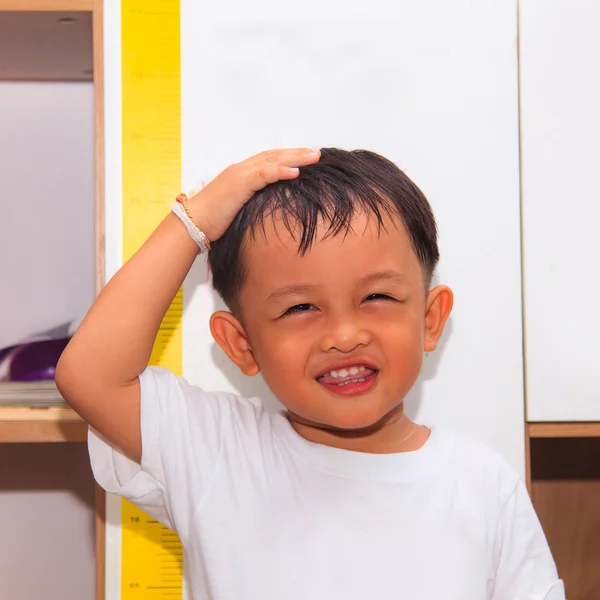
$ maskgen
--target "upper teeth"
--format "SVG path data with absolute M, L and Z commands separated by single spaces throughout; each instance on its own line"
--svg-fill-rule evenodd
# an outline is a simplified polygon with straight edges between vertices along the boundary
M 361 372 L 366 370 L 366 366 L 354 366 L 348 369 L 333 370 L 323 376 L 330 376 L 336 378 L 344 378 L 350 375 L 356 375 Z

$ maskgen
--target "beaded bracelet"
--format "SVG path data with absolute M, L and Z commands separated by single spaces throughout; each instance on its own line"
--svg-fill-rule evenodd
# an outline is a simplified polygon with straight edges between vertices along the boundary
M 187 203 L 188 199 L 186 195 L 180 192 L 171 208 L 172 212 L 183 222 L 190 236 L 196 243 L 200 249 L 201 254 L 206 250 L 210 250 L 211 246 L 210 242 L 204 233 L 200 229 L 193 218 L 188 208 Z

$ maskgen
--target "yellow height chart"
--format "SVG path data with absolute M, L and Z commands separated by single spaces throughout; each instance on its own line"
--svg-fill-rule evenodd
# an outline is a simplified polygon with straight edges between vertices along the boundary
M 180 13 L 179 0 L 121 0 L 122 45 L 123 210 L 123 260 L 127 260 L 142 244 L 167 213 L 181 186 L 180 35 Z M 124 499 L 122 509 L 122 553 L 121 600 L 178 599 L 182 597 L 182 546 L 177 536 Z M 181 288 L 163 321 L 151 358 L 151 364 L 167 367 L 177 374 L 182 374 L 182 312 L 183 298 Z

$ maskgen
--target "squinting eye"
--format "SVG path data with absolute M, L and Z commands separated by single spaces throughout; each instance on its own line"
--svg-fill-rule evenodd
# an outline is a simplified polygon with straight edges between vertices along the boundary
M 383 300 L 394 300 L 393 298 L 385 294 L 371 294 L 364 299 L 364 301 Z
M 296 313 L 304 312 L 312 310 L 315 308 L 314 305 L 310 304 L 300 304 L 292 307 L 286 310 L 283 314 L 283 316 Z

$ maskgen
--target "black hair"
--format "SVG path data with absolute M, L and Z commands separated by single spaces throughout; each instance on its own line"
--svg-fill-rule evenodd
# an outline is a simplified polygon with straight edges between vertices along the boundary
M 254 238 L 257 228 L 264 228 L 265 218 L 279 217 L 294 239 L 298 240 L 298 252 L 301 256 L 308 251 L 315 239 L 319 222 L 328 224 L 327 237 L 350 232 L 353 218 L 360 209 L 376 217 L 379 228 L 384 228 L 384 215 L 402 222 L 423 270 L 425 283 L 428 289 L 439 258 L 436 221 L 426 197 L 404 172 L 389 160 L 375 153 L 364 150 L 347 151 L 335 148 L 322 148 L 319 162 L 301 168 L 298 178 L 273 183 L 258 191 L 240 210 L 223 236 L 212 243 L 209 260 L 214 288 L 232 311 L 238 311 L 237 296 L 245 280 L 244 245 L 248 236 Z

